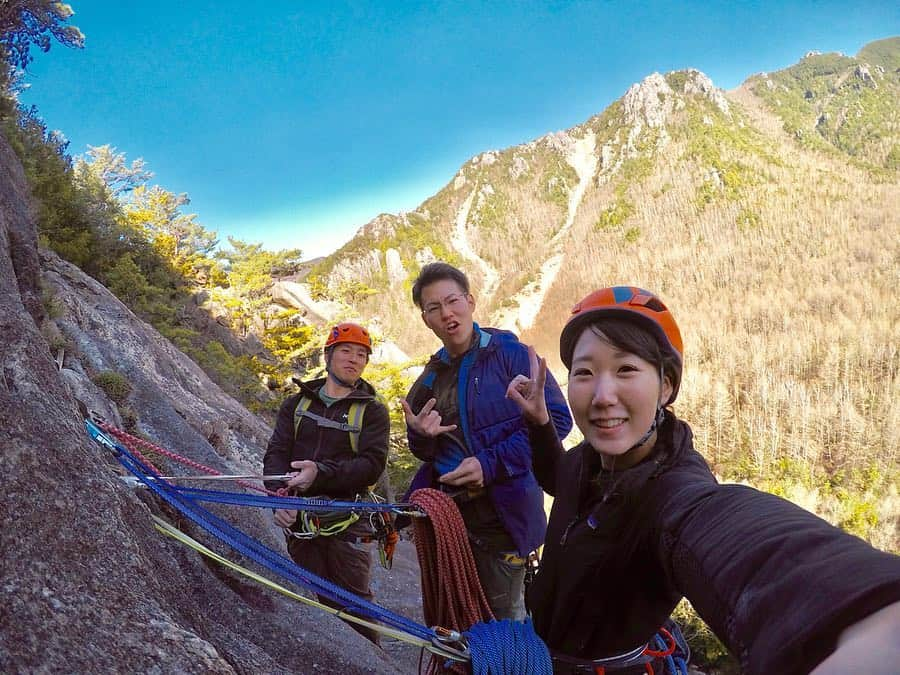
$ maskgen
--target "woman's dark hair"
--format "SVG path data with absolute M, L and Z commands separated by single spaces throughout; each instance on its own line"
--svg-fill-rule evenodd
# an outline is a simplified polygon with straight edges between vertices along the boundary
M 421 309 L 421 297 L 423 289 L 427 286 L 433 283 L 444 280 L 451 280 L 457 283 L 467 296 L 470 291 L 469 281 L 467 277 L 462 271 L 447 263 L 438 261 L 425 265 L 421 270 L 412 287 L 412 298 L 416 306 Z
M 648 362 L 658 370 L 662 368 L 663 374 L 668 377 L 676 392 L 680 383 L 682 367 L 680 363 L 674 354 L 662 349 L 656 336 L 641 325 L 640 321 L 633 321 L 620 316 L 611 316 L 589 324 L 584 330 L 590 330 L 596 335 L 618 349 L 634 354 Z

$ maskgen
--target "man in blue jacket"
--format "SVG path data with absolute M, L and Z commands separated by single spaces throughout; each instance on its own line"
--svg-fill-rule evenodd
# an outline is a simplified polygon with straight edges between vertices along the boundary
M 529 374 L 529 351 L 511 332 L 480 327 L 472 320 L 475 304 L 465 273 L 447 263 L 435 262 L 423 267 L 412 288 L 413 302 L 420 308 L 423 320 L 444 345 L 433 355 L 403 403 L 411 452 L 425 462 L 413 479 L 410 491 L 429 486 L 454 494 L 468 532 L 480 580 L 495 618 L 522 620 L 525 616 L 523 588 L 528 555 L 542 544 L 546 528 L 542 491 L 533 473 L 528 431 L 517 406 L 505 396 L 508 384 L 517 374 Z M 548 406 L 558 436 L 563 439 L 572 428 L 571 416 L 558 384 L 548 373 L 545 389 Z

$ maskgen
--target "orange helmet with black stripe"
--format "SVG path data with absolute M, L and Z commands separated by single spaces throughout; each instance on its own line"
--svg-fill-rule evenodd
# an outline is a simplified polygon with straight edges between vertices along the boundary
M 683 361 L 683 343 L 680 331 L 670 311 L 654 293 L 633 286 L 616 286 L 597 290 L 589 294 L 574 306 L 569 319 L 564 327 L 560 337 L 560 356 L 567 368 L 571 369 L 572 357 L 576 343 L 584 328 L 591 324 L 599 322 L 605 317 L 615 316 L 634 322 L 650 331 L 655 337 L 662 350 L 675 356 L 677 361 L 677 371 L 669 403 L 675 400 L 680 384 Z
M 350 322 L 343 322 L 332 327 L 325 342 L 324 349 L 326 352 L 336 345 L 342 343 L 358 344 L 366 348 L 368 353 L 372 354 L 372 342 L 368 331 L 362 326 L 358 324 Z

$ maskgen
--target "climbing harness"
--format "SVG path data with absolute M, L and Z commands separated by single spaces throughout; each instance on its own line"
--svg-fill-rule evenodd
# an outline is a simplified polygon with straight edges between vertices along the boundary
M 625 653 L 598 659 L 582 659 L 558 653 L 552 653 L 551 658 L 558 672 L 574 675 L 599 675 L 614 674 L 618 671 L 640 667 L 648 675 L 657 675 L 653 664 L 662 665 L 663 669 L 660 673 L 667 672 L 671 675 L 687 675 L 687 663 L 690 657 L 690 650 L 680 630 L 674 622 L 668 620 L 665 626 L 661 627 L 649 642 Z
M 308 510 L 299 510 L 295 524 L 289 528 L 284 528 L 285 535 L 291 538 L 304 539 L 310 539 L 322 536 L 328 537 L 341 534 L 360 519 L 360 515 L 354 512 L 336 511 L 317 512 Z
M 312 400 L 303 394 L 296 405 L 294 416 L 294 439 L 298 436 L 300 426 L 304 418 L 312 419 L 319 427 L 335 429 L 348 433 L 352 452 L 358 455 L 359 441 L 362 428 L 362 422 L 368 400 L 351 400 L 347 415 L 347 422 L 340 422 L 309 411 Z M 344 532 L 359 519 L 359 514 L 337 511 L 329 513 L 299 511 L 297 519 L 292 527 L 284 529 L 286 536 L 302 539 L 308 539 L 319 536 L 334 536 Z M 369 518 L 374 532 L 383 534 L 381 538 L 357 537 L 359 543 L 377 542 L 379 547 L 379 561 L 389 570 L 392 563 L 393 550 L 397 541 L 392 543 L 386 540 L 392 537 L 389 531 L 392 521 L 388 515 L 383 514 L 376 519 L 386 521 L 382 523 L 375 523 L 376 518 Z M 377 498 L 371 486 L 368 492 L 369 500 L 374 502 Z M 362 339 L 352 335 L 344 341 Z M 352 328 L 356 325 L 346 324 Z

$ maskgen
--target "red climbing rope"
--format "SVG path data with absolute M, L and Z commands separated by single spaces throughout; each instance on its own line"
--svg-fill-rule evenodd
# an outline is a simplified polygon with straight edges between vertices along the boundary
M 181 464 L 210 475 L 222 475 L 222 472 L 177 454 L 143 439 L 132 435 L 103 421 L 96 420 L 96 424 L 102 429 L 124 443 L 136 457 L 159 473 L 158 469 L 141 453 L 140 449 L 165 456 Z M 246 488 L 274 496 L 282 496 L 279 492 L 275 492 L 246 481 L 237 480 L 236 483 Z
M 410 502 L 421 508 L 429 517 L 413 519 L 414 536 L 421 574 L 424 620 L 428 626 L 439 626 L 458 631 L 468 630 L 475 623 L 488 621 L 494 618 L 480 583 L 463 521 L 458 509 L 451 497 L 435 489 L 421 489 L 411 493 Z M 428 675 L 450 672 L 443 668 L 442 659 L 433 656 L 427 670 Z

